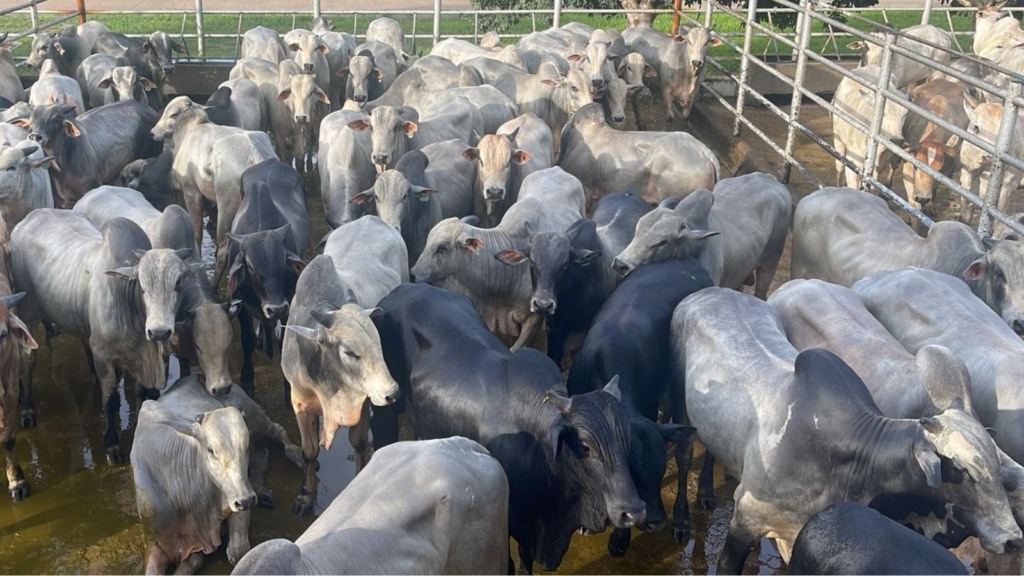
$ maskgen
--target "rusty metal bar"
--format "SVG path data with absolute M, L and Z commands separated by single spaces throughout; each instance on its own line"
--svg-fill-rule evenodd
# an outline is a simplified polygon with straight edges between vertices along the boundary
M 79 24 L 84 24 L 86 21 L 86 9 L 85 0 L 77 0 L 77 8 L 78 20 Z

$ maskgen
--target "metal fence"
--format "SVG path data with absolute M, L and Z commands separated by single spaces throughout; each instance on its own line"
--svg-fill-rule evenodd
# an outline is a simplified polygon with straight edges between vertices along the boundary
M 1020 82 L 1024 77 L 1004 69 L 1009 85 L 997 86 L 927 59 L 895 43 L 902 33 L 886 25 L 930 23 L 946 28 L 957 40 L 954 57 L 970 58 L 970 42 L 973 36 L 974 10 L 957 6 L 934 6 L 934 0 L 925 0 L 921 9 L 843 9 L 840 13 L 818 0 L 777 0 L 781 8 L 757 9 L 755 0 L 748 0 L 744 11 L 713 0 L 706 0 L 701 9 L 681 11 L 683 24 L 713 26 L 725 46 L 708 53 L 708 73 L 732 84 L 736 91 L 728 95 L 707 82 L 703 88 L 735 117 L 733 136 L 738 136 L 744 128 L 764 142 L 786 162 L 782 177 L 788 181 L 794 172 L 818 188 L 823 185 L 823 175 L 814 173 L 793 155 L 798 135 L 808 138 L 828 154 L 862 175 L 862 189 L 875 189 L 929 227 L 933 220 L 912 206 L 887 183 L 875 178 L 875 154 L 880 147 L 922 170 L 969 203 L 982 208 L 978 230 L 981 235 L 989 235 L 993 218 L 1024 235 L 1024 228 L 995 207 L 1002 175 L 1007 165 L 1024 171 L 1024 162 L 1009 153 L 1019 107 L 1024 106 Z M 887 78 L 896 54 L 926 64 L 990 95 L 990 99 L 1005 103 L 1003 121 L 996 142 L 986 142 L 974 134 L 937 117 L 909 101 L 904 92 L 858 78 L 836 62 L 860 56 L 845 46 L 854 38 L 883 47 L 881 78 Z M 992 156 L 989 185 L 982 198 L 951 178 L 918 161 L 912 154 L 879 133 L 885 104 L 888 99 L 958 135 L 962 142 L 970 142 Z M 586 16 L 602 15 L 622 17 L 622 11 L 562 9 L 560 1 L 554 0 L 552 10 L 507 11 L 443 10 L 441 0 L 434 0 L 434 10 L 405 11 L 387 10 L 347 12 L 333 15 L 350 18 L 351 32 L 359 38 L 370 20 L 380 15 L 404 18 L 412 24 L 406 37 L 414 53 L 420 43 L 454 37 L 476 40 L 482 34 L 480 17 L 510 13 L 530 20 L 525 33 Z M 147 12 L 151 14 L 172 14 L 181 18 L 180 29 L 174 32 L 183 40 L 193 40 L 198 50 L 190 59 L 206 60 L 208 41 L 228 42 L 233 50 L 226 57 L 237 57 L 245 18 L 252 13 L 203 11 L 202 0 L 196 0 L 195 12 Z M 842 77 L 852 78 L 875 93 L 874 110 L 868 123 L 855 118 L 804 85 L 809 64 L 816 63 Z M 801 120 L 801 108 L 807 100 L 863 131 L 869 140 L 864 166 L 855 165 Z M 48 0 L 31 0 L 0 10 L 0 15 L 29 12 L 32 28 L 10 37 L 17 39 L 76 18 L 83 22 L 87 14 L 80 0 L 78 12 L 41 22 L 38 7 Z M 751 102 L 764 107 L 788 125 L 785 142 L 776 142 L 744 114 Z M 750 84 L 752 66 L 758 68 L 793 89 L 788 105 L 780 105 Z M 238 19 L 233 32 L 208 33 L 204 25 L 204 16 L 229 13 Z M 321 11 L 319 0 L 313 0 L 309 11 L 295 11 L 285 15 L 293 28 L 305 26 L 314 15 L 333 16 Z M 472 22 L 472 31 L 443 33 L 442 21 L 455 19 Z M 774 20 L 784 13 L 797 14 L 797 24 L 792 31 L 781 31 Z M 794 64 L 792 76 L 785 73 L 775 64 L 783 60 Z M 890 31 L 880 39 L 870 34 L 873 29 Z M 424 22 L 431 23 L 430 34 L 418 32 Z M 674 10 L 641 10 L 656 14 L 673 14 Z M 865 13 L 882 16 L 880 21 L 866 20 Z M 518 35 L 505 32 L 503 38 Z

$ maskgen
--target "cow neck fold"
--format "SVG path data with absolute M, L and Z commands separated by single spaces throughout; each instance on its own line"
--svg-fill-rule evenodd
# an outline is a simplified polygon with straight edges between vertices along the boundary
M 837 459 L 847 464 L 836 468 L 836 474 L 842 477 L 845 500 L 860 501 L 866 504 L 877 494 L 908 493 L 918 494 L 922 491 L 914 489 L 919 486 L 925 486 L 924 477 L 913 454 L 914 446 L 924 440 L 922 430 L 916 421 L 887 418 L 873 414 L 865 413 L 856 416 L 849 424 L 849 436 L 836 444 Z

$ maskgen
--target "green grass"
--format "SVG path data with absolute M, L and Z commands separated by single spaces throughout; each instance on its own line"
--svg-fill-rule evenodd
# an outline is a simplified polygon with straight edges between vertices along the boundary
M 204 25 L 206 34 L 227 34 L 232 38 L 206 37 L 206 56 L 212 58 L 234 58 L 238 47 L 237 33 L 260 24 L 283 32 L 296 27 L 308 27 L 310 15 L 302 13 L 256 13 L 224 14 L 205 14 Z M 102 21 L 113 30 L 129 34 L 143 34 L 158 30 L 166 31 L 173 36 L 196 33 L 194 12 L 156 14 L 104 13 L 91 14 L 90 18 Z M 389 15 L 400 23 L 407 36 L 408 48 L 424 54 L 431 44 L 432 24 L 431 14 L 416 17 L 414 38 L 413 17 L 408 15 Z M 444 16 L 441 28 L 442 36 L 458 35 L 471 38 L 487 31 L 485 17 L 476 23 L 472 15 Z M 508 22 L 495 30 L 501 34 L 519 36 L 551 26 L 550 16 L 538 15 L 534 18 L 527 16 Z M 723 12 L 713 14 L 713 29 L 738 45 L 742 45 L 745 21 Z M 626 19 L 621 15 L 590 15 L 567 12 L 563 14 L 563 22 L 579 21 L 595 27 L 624 29 Z M 333 20 L 336 30 L 362 35 L 375 15 L 324 14 Z M 838 33 L 834 38 L 812 37 L 811 49 L 828 54 L 854 55 L 846 46 L 854 37 Z M 755 28 L 751 52 L 763 56 L 788 55 L 792 50 L 783 43 L 774 41 Z M 27 14 L 14 14 L 0 17 L 0 31 L 22 31 L 32 27 Z M 884 23 L 883 11 L 858 12 L 868 23 L 852 15 L 847 15 L 847 24 L 860 30 L 872 30 L 871 22 Z M 920 23 L 920 13 L 915 11 L 889 12 L 889 24 L 900 29 Z M 729 61 L 739 59 L 734 48 L 724 45 L 710 48 L 709 54 L 733 67 Z M 974 18 L 966 11 L 952 15 L 953 28 L 960 32 L 971 31 Z M 670 15 L 658 15 L 653 23 L 656 29 L 668 31 L 671 25 Z M 947 30 L 946 12 L 934 12 L 931 23 Z M 185 42 L 192 56 L 199 55 L 196 38 L 186 38 Z M 27 55 L 30 39 L 25 39 L 14 54 L 17 58 Z M 828 27 L 816 20 L 812 26 L 815 33 L 828 32 Z M 970 49 L 970 36 L 956 36 L 963 49 Z M 40 23 L 46 23 L 61 16 L 57 14 L 40 14 Z M 781 30 L 788 37 L 793 38 L 793 30 Z M 703 21 L 703 14 L 692 14 L 695 19 Z M 506 43 L 514 42 L 514 38 L 505 38 Z

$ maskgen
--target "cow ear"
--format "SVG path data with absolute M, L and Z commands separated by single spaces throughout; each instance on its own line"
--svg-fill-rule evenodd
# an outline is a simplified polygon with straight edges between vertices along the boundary
M 548 85 L 546 86 L 556 87 L 560 85 L 561 84 L 557 81 L 549 78 L 546 78 L 542 80 L 543 84 Z
M 941 484 L 942 477 L 941 472 L 941 461 L 933 444 L 923 437 L 914 443 L 913 449 L 914 457 L 924 474 L 928 486 L 932 488 L 938 488 Z
M 31 162 L 31 168 L 49 168 L 55 162 L 55 157 L 51 156 L 47 156 L 40 160 Z
M 657 77 L 657 71 L 649 64 L 645 63 L 643 71 L 643 76 L 648 77 Z
M 236 317 L 240 310 L 241 305 L 243 301 L 236 299 L 227 302 L 221 303 L 222 309 L 232 318 Z
M 157 88 L 155 83 L 149 79 L 144 77 L 139 77 L 138 81 L 145 91 L 149 91 Z
M 851 50 L 859 51 L 865 49 L 866 45 L 864 41 L 859 40 L 848 43 L 846 47 Z
M 336 72 L 336 76 L 344 78 L 349 72 L 349 67 L 345 67 L 341 68 Z
M 142 53 L 146 53 L 150 52 L 151 48 L 151 44 L 147 41 L 144 41 L 142 45 Z
M 679 445 L 683 445 L 689 443 L 690 439 L 696 432 L 696 428 L 692 427 L 675 424 L 658 424 L 658 429 L 663 439 L 667 443 L 671 442 Z
M 522 165 L 526 163 L 530 160 L 530 154 L 524 150 L 518 149 L 513 152 L 512 157 L 513 162 L 518 165 Z
M 510 250 L 502 250 L 494 255 L 495 259 L 507 265 L 519 265 L 528 260 L 528 257 L 523 253 L 516 250 L 508 249 Z
M 576 264 L 582 266 L 587 266 L 600 256 L 602 252 L 584 249 L 574 249 L 572 252 L 573 259 Z
M 133 267 L 123 267 L 106 271 L 105 274 L 112 277 L 120 278 L 131 281 L 137 280 L 137 267 L 131 266 Z
M 572 54 L 567 57 L 567 59 L 571 62 L 577 62 L 585 58 L 586 57 L 582 54 Z
M 357 298 L 352 288 L 348 287 L 345 290 L 342 300 L 343 304 L 357 304 L 358 302 Z
M 330 50 L 329 47 L 325 44 L 322 43 L 318 45 L 318 50 L 324 54 L 328 54 Z
M 9 310 L 17 306 L 26 296 L 26 292 L 18 292 L 20 293 L 5 296 L 0 298 L 0 302 L 3 306 Z
M 967 281 L 975 281 L 980 279 L 985 275 L 988 266 L 985 258 L 981 258 L 971 263 L 963 273 L 962 278 Z
M 321 307 L 319 308 L 313 308 L 310 312 L 311 315 L 317 323 L 327 328 L 331 328 L 335 321 L 334 310 L 329 310 Z
M 186 46 L 179 42 L 171 42 L 171 48 L 174 52 L 183 53 L 187 52 Z
M 107 77 L 99 82 L 98 86 L 99 88 L 104 90 L 110 88 L 110 86 L 112 82 L 112 78 Z M 53 98 L 53 95 L 51 94 L 50 98 Z
M 371 320 L 378 318 L 383 312 L 380 307 L 375 307 L 368 309 L 364 309 L 364 311 Z
M 363 118 L 349 122 L 347 126 L 351 129 L 357 131 L 362 131 L 367 130 L 372 128 L 371 124 L 368 118 Z
M 234 294 L 243 273 L 245 265 L 245 256 L 240 252 L 236 257 L 231 266 L 228 275 L 227 293 L 229 297 Z
M 306 266 L 306 262 L 299 256 L 289 251 L 286 255 L 286 262 L 289 267 L 297 274 L 301 273 Z
M 318 100 L 322 103 L 329 105 L 332 103 L 326 93 L 320 88 L 316 88 L 315 93 Z
M 565 425 L 563 418 L 559 417 L 555 421 L 549 430 L 549 435 L 547 449 L 548 454 L 553 460 L 557 460 L 561 452 L 562 437 L 572 432 L 571 428 Z
M 603 389 L 603 391 L 608 393 L 612 395 L 617 401 L 621 401 L 621 392 L 619 388 L 619 377 L 616 373 L 609 381 Z
M 54 48 L 60 55 L 64 55 L 66 51 L 65 50 L 65 49 L 59 41 L 53 43 Z
M 713 46 L 719 46 L 722 44 L 722 40 L 717 37 L 713 37 L 708 40 L 708 45 Z
M 706 239 L 713 236 L 720 235 L 720 232 L 711 230 L 691 229 L 687 229 L 684 235 L 684 239 L 687 240 L 694 241 Z
M 384 78 L 382 71 L 378 69 L 373 69 L 372 74 L 378 83 L 382 83 Z
M 350 199 L 348 203 L 356 206 L 362 206 L 366 204 L 370 204 L 375 202 L 376 198 L 374 194 L 372 189 L 357 194 Z
M 571 399 L 561 395 L 554 391 L 549 391 L 544 397 L 542 402 L 551 404 L 563 414 L 569 412 L 571 405 Z
M 27 326 L 15 315 L 11 314 L 8 318 L 8 325 L 15 342 L 23 348 L 34 350 L 38 348 L 38 345 Z
M 291 97 L 292 92 L 290 88 L 287 88 L 280 91 L 277 97 L 277 101 L 284 101 Z
M 472 237 L 468 237 L 462 240 L 462 246 L 471 251 L 475 253 L 479 252 L 485 245 L 483 241 L 477 238 Z
M 401 128 L 407 138 L 412 138 L 417 131 L 418 127 L 417 123 L 412 121 L 404 121 Z
M 70 137 L 75 138 L 80 137 L 81 133 L 75 124 L 70 121 L 65 119 L 63 122 L 64 132 Z
M 410 190 L 415 198 L 419 201 L 429 201 L 431 194 L 437 194 L 437 190 L 425 187 L 419 186 L 411 186 Z
M 133 249 L 131 252 L 135 258 L 140 259 L 149 251 L 145 249 Z
M 676 34 L 672 39 L 673 42 L 679 44 L 683 44 L 687 43 L 687 37 Z
M 475 161 L 479 159 L 479 148 L 466 148 L 462 153 L 463 158 L 469 161 Z
M 31 122 L 29 118 L 19 118 L 9 121 L 10 125 L 11 124 L 27 129 L 31 128 Z

